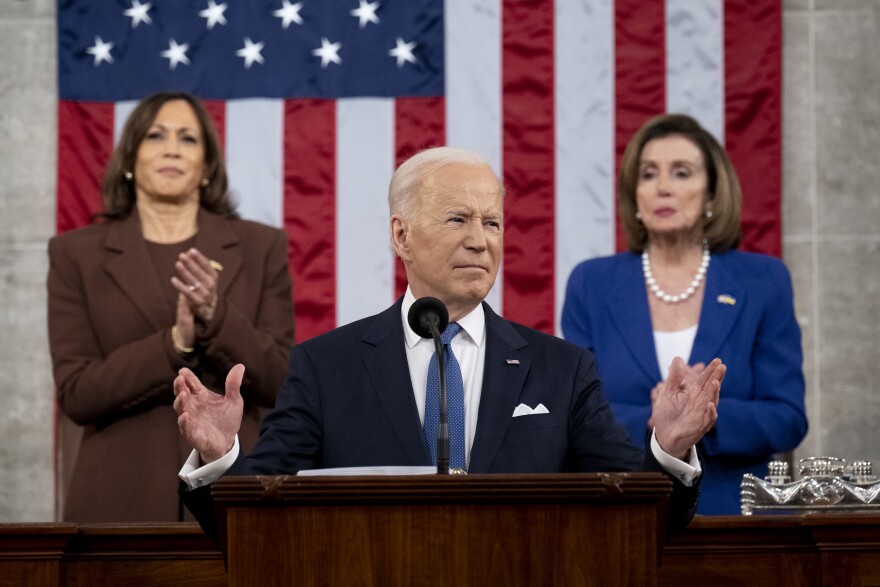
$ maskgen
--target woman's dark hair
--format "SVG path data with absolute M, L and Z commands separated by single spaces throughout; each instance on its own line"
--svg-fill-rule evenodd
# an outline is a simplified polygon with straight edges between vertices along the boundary
M 119 140 L 111 156 L 101 187 L 104 210 L 96 216 L 107 219 L 120 219 L 129 216 L 134 208 L 136 196 L 134 181 L 126 179 L 126 172 L 133 173 L 138 150 L 161 108 L 168 102 L 179 100 L 185 101 L 192 109 L 199 123 L 204 147 L 204 162 L 206 173 L 207 185 L 200 185 L 199 192 L 200 206 L 211 212 L 227 217 L 237 217 L 235 206 L 228 192 L 228 181 L 219 139 L 211 118 L 200 101 L 188 93 L 180 92 L 161 92 L 143 99 L 132 112 L 126 122 Z
M 650 119 L 636 133 L 628 144 L 622 158 L 618 182 L 618 210 L 630 251 L 640 253 L 647 247 L 648 237 L 646 228 L 636 216 L 637 211 L 636 194 L 640 173 L 641 154 L 645 145 L 652 140 L 670 136 L 680 136 L 692 142 L 701 151 L 707 175 L 709 198 L 712 203 L 712 217 L 704 221 L 703 234 L 711 251 L 716 253 L 735 248 L 742 239 L 740 223 L 741 209 L 741 191 L 738 179 L 732 164 L 724 149 L 711 134 L 701 127 L 694 118 L 682 114 L 665 114 Z

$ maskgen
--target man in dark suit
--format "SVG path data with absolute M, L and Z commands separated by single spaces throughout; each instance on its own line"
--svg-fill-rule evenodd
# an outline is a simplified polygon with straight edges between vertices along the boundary
M 258 445 L 246 459 L 240 452 L 236 435 L 240 410 L 239 389 L 244 370 L 240 364 L 229 372 L 225 395 L 212 394 L 185 368 L 174 383 L 181 433 L 196 450 L 181 473 L 188 505 L 197 511 L 205 486 L 222 474 L 289 474 L 306 469 L 355 466 L 432 465 L 433 439 L 423 433 L 429 370 L 433 344 L 415 334 L 407 323 L 407 311 L 416 299 L 432 295 L 443 302 L 462 331 L 449 343 L 460 367 L 463 392 L 463 464 L 470 473 L 502 473 L 657 470 L 666 472 L 674 482 L 671 527 L 686 525 L 695 507 L 700 470 L 693 445 L 712 427 L 724 367 L 717 359 L 703 370 L 687 368 L 679 358 L 673 364 L 666 389 L 655 402 L 651 447 L 644 456 L 613 417 L 604 397 L 591 354 L 559 339 L 500 318 L 483 301 L 495 281 L 503 249 L 503 186 L 482 157 L 469 151 L 444 147 L 426 150 L 405 162 L 394 174 L 389 191 L 391 243 L 406 269 L 409 286 L 406 295 L 385 312 L 336 329 L 293 348 L 288 377 L 279 395 L 275 410 L 263 420 Z

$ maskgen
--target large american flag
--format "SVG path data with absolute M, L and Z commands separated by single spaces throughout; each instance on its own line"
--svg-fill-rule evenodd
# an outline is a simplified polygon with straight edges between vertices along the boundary
M 781 7 L 777 0 L 263 0 L 59 0 L 58 232 L 84 225 L 100 206 L 98 187 L 116 137 L 139 97 L 170 88 L 192 92 L 205 100 L 224 141 L 232 189 L 244 217 L 285 228 L 290 237 L 297 333 L 299 341 L 388 307 L 405 285 L 401 267 L 390 252 L 386 192 L 394 167 L 422 147 L 444 144 L 469 148 L 484 154 L 506 183 L 504 264 L 488 301 L 509 319 L 555 333 L 568 273 L 578 261 L 624 248 L 615 213 L 615 170 L 626 141 L 647 118 L 667 110 L 693 114 L 727 146 L 744 186 L 744 249 L 780 254 L 781 138 Z

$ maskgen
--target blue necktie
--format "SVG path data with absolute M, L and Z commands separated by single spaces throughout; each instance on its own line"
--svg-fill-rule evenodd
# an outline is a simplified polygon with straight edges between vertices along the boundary
M 449 462 L 450 469 L 456 468 L 465 469 L 464 404 L 464 388 L 460 366 L 451 349 L 450 342 L 461 330 L 459 323 L 450 323 L 440 337 L 443 348 L 446 374 L 448 430 L 450 439 Z M 439 372 L 437 354 L 435 352 L 430 360 L 427 381 L 424 425 L 423 429 L 426 442 L 433 464 L 437 463 L 437 453 L 436 449 L 439 424 Z

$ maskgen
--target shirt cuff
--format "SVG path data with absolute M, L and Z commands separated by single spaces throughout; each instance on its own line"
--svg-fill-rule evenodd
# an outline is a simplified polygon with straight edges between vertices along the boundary
M 660 446 L 656 438 L 656 431 L 652 431 L 650 444 L 653 455 L 661 466 L 669 473 L 675 477 L 684 485 L 690 487 L 694 485 L 701 475 L 702 471 L 695 447 L 691 447 L 688 452 L 687 462 L 681 460 L 672 456 L 664 451 Z
M 191 490 L 208 485 L 212 483 L 223 475 L 234 463 L 237 458 L 240 451 L 239 439 L 236 434 L 233 446 L 228 453 L 216 461 L 200 466 L 200 454 L 194 449 L 178 474 L 179 479 L 186 484 L 189 490 Z

